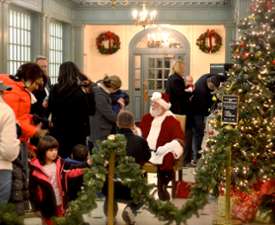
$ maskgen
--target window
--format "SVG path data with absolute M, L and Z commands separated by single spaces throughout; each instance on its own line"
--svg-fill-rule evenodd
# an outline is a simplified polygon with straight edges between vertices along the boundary
M 57 79 L 59 71 L 59 67 L 60 65 L 63 61 L 63 28 L 62 23 L 55 21 L 50 23 L 50 37 L 49 44 L 50 42 L 49 54 L 49 75 L 51 79 L 51 83 L 53 84 L 57 83 Z
M 31 61 L 31 14 L 27 12 L 24 11 L 11 9 L 9 12 L 9 27 L 8 50 L 8 72 L 11 74 L 15 74 L 19 66 L 24 63 L 27 62 Z

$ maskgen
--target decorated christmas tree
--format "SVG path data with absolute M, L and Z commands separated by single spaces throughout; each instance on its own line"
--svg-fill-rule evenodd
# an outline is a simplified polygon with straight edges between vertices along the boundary
M 233 46 L 233 61 L 234 65 L 228 80 L 220 91 L 219 95 L 235 95 L 239 96 L 239 121 L 237 127 L 229 126 L 224 126 L 219 115 L 210 121 L 217 131 L 219 131 L 219 135 L 208 141 L 208 147 L 205 151 L 217 151 L 231 146 L 232 155 L 233 179 L 235 185 L 239 187 L 248 187 L 256 182 L 271 179 L 275 177 L 275 110 L 274 104 L 275 100 L 275 1 L 271 0 L 253 0 L 251 7 L 251 15 L 241 21 L 239 28 L 240 35 L 239 39 Z

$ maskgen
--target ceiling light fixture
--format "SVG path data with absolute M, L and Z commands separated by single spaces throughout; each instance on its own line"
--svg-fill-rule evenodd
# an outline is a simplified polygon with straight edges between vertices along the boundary
M 135 9 L 132 12 L 132 17 L 136 25 L 140 25 L 144 27 L 145 28 L 146 26 L 154 24 L 157 16 L 157 11 L 155 10 L 148 10 L 146 7 L 145 3 L 143 3 L 142 7 L 143 8 L 139 10 Z

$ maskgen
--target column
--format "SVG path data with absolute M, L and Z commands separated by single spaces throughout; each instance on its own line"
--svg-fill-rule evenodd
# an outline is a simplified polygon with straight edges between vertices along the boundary
M 0 73 L 6 73 L 8 72 L 7 67 L 7 63 L 8 57 L 7 53 L 8 49 L 8 31 L 9 33 L 8 26 L 9 7 L 9 2 L 5 0 L 0 0 Z
M 232 61 L 232 50 L 231 45 L 236 39 L 236 24 L 232 24 L 234 23 L 230 24 L 225 24 L 225 41 L 224 43 L 226 51 L 225 56 L 225 62 L 227 63 L 231 63 Z
M 73 48 L 73 54 L 74 52 L 72 59 L 79 67 L 82 71 L 84 68 L 84 25 L 74 25 L 73 28 L 73 38 L 72 42 Z

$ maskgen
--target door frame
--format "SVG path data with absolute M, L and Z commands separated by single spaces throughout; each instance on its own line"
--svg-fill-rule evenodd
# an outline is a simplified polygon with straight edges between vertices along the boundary
M 130 42 L 129 47 L 129 67 L 128 82 L 130 101 L 129 108 L 134 114 L 134 103 L 133 105 L 134 97 L 134 83 L 135 61 L 134 59 L 135 55 L 140 55 L 142 59 L 142 55 L 172 55 L 170 54 L 179 55 L 184 55 L 185 71 L 185 75 L 189 75 L 190 71 L 190 44 L 186 37 L 180 32 L 170 28 L 164 27 L 160 27 L 162 28 L 156 27 L 158 28 L 149 28 L 139 32 L 134 36 Z M 160 30 L 166 32 L 168 32 L 179 40 L 184 48 L 137 48 L 138 43 L 142 40 L 143 37 L 147 36 L 148 33 Z M 144 78 L 141 73 L 141 79 L 143 83 Z M 143 85 L 141 85 L 141 92 L 143 92 Z

